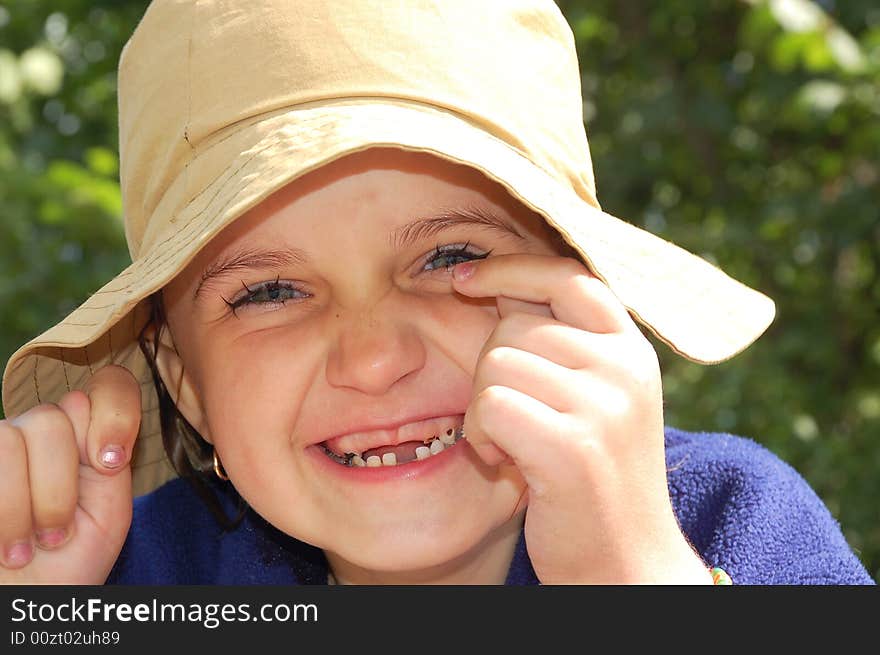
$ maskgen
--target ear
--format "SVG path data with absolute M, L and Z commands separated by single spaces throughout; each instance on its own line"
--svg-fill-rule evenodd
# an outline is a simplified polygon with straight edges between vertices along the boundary
M 168 393 L 180 412 L 193 428 L 209 443 L 213 443 L 211 436 L 207 428 L 207 423 L 204 410 L 192 378 L 186 370 L 182 359 L 173 340 L 169 327 L 165 325 L 162 330 L 156 360 L 157 368 Z M 150 341 L 154 338 L 155 328 L 151 328 Z

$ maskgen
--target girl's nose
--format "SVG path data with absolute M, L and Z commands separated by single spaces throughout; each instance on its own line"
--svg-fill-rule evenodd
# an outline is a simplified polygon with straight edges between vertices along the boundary
M 423 342 L 412 325 L 408 322 L 387 318 L 377 320 L 370 315 L 355 325 L 345 325 L 340 330 L 335 344 L 329 355 L 327 366 L 328 383 L 336 387 L 348 387 L 372 395 L 380 396 L 386 393 L 397 381 L 424 366 L 426 353 Z

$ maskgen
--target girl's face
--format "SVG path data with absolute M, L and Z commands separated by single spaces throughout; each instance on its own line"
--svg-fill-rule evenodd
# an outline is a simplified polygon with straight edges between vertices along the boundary
M 453 291 L 451 266 L 489 253 L 561 253 L 555 234 L 542 220 L 477 171 L 427 154 L 383 147 L 342 158 L 282 188 L 216 236 L 164 291 L 169 328 L 180 358 L 164 349 L 159 365 L 172 393 L 181 377 L 178 407 L 204 438 L 213 443 L 236 489 L 258 513 L 284 532 L 324 549 L 330 560 L 370 571 L 440 570 L 445 564 L 477 557 L 504 533 L 509 556 L 522 519 L 523 480 L 512 465 L 486 467 L 464 440 L 424 459 L 423 442 L 461 426 L 472 392 L 472 380 L 480 350 L 500 319 L 494 298 L 473 299 Z M 325 448 L 338 454 L 396 455 L 397 466 L 346 466 L 328 455 Z

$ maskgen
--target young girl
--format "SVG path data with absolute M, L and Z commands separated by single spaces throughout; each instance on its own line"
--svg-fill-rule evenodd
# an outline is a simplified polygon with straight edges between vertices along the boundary
M 59 324 L 12 356 L 2 382 L 7 421 L 0 423 L 0 580 L 18 583 L 687 583 L 872 583 L 826 508 L 796 472 L 749 439 L 665 428 L 658 358 L 634 319 L 686 357 L 709 364 L 734 356 L 760 335 L 773 318 L 773 303 L 696 257 L 599 210 L 583 127 L 577 62 L 570 30 L 551 0 L 338 1 L 199 2 L 156 0 L 148 10 L 119 61 L 120 141 L 126 232 L 134 263 Z

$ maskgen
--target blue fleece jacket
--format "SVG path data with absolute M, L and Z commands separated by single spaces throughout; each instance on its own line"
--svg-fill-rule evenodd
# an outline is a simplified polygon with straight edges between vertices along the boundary
M 684 533 L 708 565 L 724 567 L 736 584 L 876 584 L 847 543 L 837 523 L 817 495 L 794 469 L 751 439 L 720 433 L 691 433 L 667 427 L 665 437 L 669 487 L 674 510 Z M 324 552 L 280 532 L 249 508 L 238 528 L 225 533 L 185 480 L 176 479 L 135 500 L 132 525 L 122 551 L 108 579 L 108 584 L 326 584 L 328 570 Z M 505 584 L 538 584 L 522 533 Z M 235 506 L 228 485 L 217 482 L 228 515 L 235 515 Z

